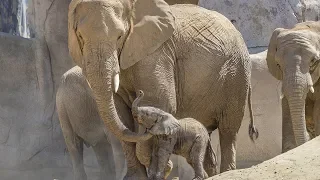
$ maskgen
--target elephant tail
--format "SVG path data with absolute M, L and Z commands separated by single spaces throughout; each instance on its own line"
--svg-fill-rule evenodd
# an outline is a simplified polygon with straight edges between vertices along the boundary
M 210 137 L 209 138 L 206 149 L 204 160 L 204 169 L 208 175 L 210 177 L 211 177 L 217 174 L 217 158 L 215 153 L 212 148 L 211 144 Z
M 259 132 L 257 128 L 255 126 L 253 113 L 252 106 L 252 87 L 251 84 L 249 88 L 248 99 L 248 104 L 250 116 L 249 132 L 249 136 L 251 140 L 252 141 L 254 142 L 259 136 Z

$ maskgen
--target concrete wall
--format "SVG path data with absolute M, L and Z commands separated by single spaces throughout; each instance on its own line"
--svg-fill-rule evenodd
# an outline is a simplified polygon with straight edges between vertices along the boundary
M 55 93 L 59 83 L 59 79 L 62 74 L 74 65 L 69 56 L 67 46 L 67 11 L 70 0 L 29 0 L 28 9 L 28 25 L 34 38 L 28 39 L 0 33 L 0 134 L 0 179 L 51 179 L 55 178 L 72 179 L 71 164 L 68 154 L 65 150 L 65 146 L 55 108 Z M 279 96 L 280 83 L 269 74 L 264 60 L 265 52 L 252 56 L 253 66 L 252 78 L 253 90 L 253 112 L 261 135 L 255 144 L 250 141 L 247 134 L 249 118 L 247 111 L 245 119 L 240 129 L 237 143 L 238 147 L 237 157 L 240 167 L 247 166 L 273 157 L 280 153 L 281 145 L 281 110 Z M 302 6 L 300 1 L 286 3 L 280 0 L 264 1 L 234 1 L 200 0 L 199 4 L 209 9 L 214 9 L 234 20 L 235 25 L 243 35 L 251 52 L 259 52 L 265 49 L 274 27 L 291 27 L 300 19 L 299 13 Z M 97 175 L 97 164 L 91 149 L 85 149 L 85 164 L 90 179 L 95 179 Z M 173 176 L 179 175 L 183 179 L 188 178 L 192 175 L 192 171 L 182 158 L 174 157 L 177 167 Z M 318 19 L 318 9 L 319 2 L 308 0 L 303 4 L 307 4 L 304 12 L 309 12 L 311 18 Z M 212 136 L 214 149 L 219 152 L 218 135 L 215 131 Z

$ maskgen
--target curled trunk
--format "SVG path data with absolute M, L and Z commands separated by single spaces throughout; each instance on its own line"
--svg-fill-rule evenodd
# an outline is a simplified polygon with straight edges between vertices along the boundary
M 142 99 L 144 95 L 143 91 L 140 90 L 139 93 L 138 97 L 133 101 L 132 106 L 132 113 L 135 115 L 137 115 L 138 111 L 138 105 Z

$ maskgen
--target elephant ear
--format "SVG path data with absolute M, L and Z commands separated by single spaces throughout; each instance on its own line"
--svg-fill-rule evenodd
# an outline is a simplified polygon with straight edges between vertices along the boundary
M 280 68 L 278 66 L 276 60 L 277 42 L 277 38 L 279 34 L 283 29 L 284 28 L 276 28 L 273 33 L 269 43 L 267 54 L 267 59 L 266 57 L 267 64 L 269 71 L 276 79 L 281 80 L 282 80 L 282 72 Z
M 164 116 L 162 119 L 157 121 L 156 124 L 148 131 L 153 135 L 172 135 L 178 132 L 179 128 L 181 127 L 177 119 L 172 116 Z
M 82 67 L 82 52 L 80 48 L 80 43 L 76 35 L 76 23 L 75 14 L 76 8 L 80 2 L 86 1 L 84 0 L 71 0 L 73 1 L 69 4 L 68 19 L 68 46 L 70 55 L 75 63 L 79 66 Z
M 164 0 L 137 0 L 134 5 L 133 18 L 133 24 L 131 32 L 128 36 L 121 52 L 120 59 L 120 65 L 122 69 L 126 69 L 134 64 L 140 60 L 145 58 L 152 53 L 157 49 L 166 41 L 171 37 L 174 31 L 175 27 L 175 18 L 171 12 L 170 7 Z

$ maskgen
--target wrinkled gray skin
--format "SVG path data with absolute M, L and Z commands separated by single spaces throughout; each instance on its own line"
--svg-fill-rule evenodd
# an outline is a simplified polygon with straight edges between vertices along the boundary
M 139 0 L 135 2 L 128 0 L 74 0 L 70 3 L 68 19 L 69 24 L 68 37 L 70 55 L 76 64 L 80 66 L 93 91 L 101 117 L 109 131 L 122 141 L 123 149 L 126 157 L 128 170 L 125 179 L 146 179 L 147 175 L 144 164 L 148 162 L 140 162 L 136 155 L 136 142 L 142 141 L 146 147 L 142 153 L 148 158 L 152 151 L 152 139 L 144 141 L 149 138 L 149 134 L 138 134 L 124 124 L 114 100 L 117 93 L 129 108 L 136 97 L 137 90 L 143 90 L 145 97 L 141 102 L 142 106 L 152 106 L 174 115 L 178 119 L 189 117 L 196 119 L 204 125 L 209 132 L 219 129 L 221 152 L 221 172 L 236 169 L 236 137 L 242 121 L 251 82 L 251 64 L 247 48 L 241 35 L 227 18 L 216 12 L 205 9 L 195 5 L 176 5 L 170 6 L 162 0 Z M 130 108 L 122 109 L 131 113 Z
M 306 128 L 306 111 L 305 107 L 313 107 L 313 111 L 309 111 L 307 115 L 312 117 L 315 124 L 315 135 L 320 135 L 320 86 L 319 82 L 320 70 L 319 64 L 320 56 L 320 23 L 310 21 L 308 22 L 300 23 L 291 29 L 277 28 L 273 33 L 269 44 L 267 56 L 267 62 L 270 73 L 277 79 L 282 81 L 282 91 L 283 95 L 282 104 L 282 117 L 283 121 L 282 134 L 282 152 L 285 152 L 308 141 L 309 139 L 309 135 Z M 306 105 L 306 99 L 308 103 Z
M 112 134 L 105 132 L 105 128 L 101 119 L 91 90 L 79 67 L 75 66 L 69 70 L 62 76 L 60 85 L 57 91 L 56 100 L 56 105 L 61 127 L 72 162 L 74 175 L 74 180 L 86 180 L 87 178 L 84 168 L 83 161 L 83 143 L 88 147 L 92 146 L 98 162 L 100 166 L 101 180 L 110 179 L 119 179 L 120 173 L 117 178 L 115 168 L 124 169 L 124 161 L 125 161 L 123 153 L 118 151 L 121 149 L 121 144 Z M 119 107 L 123 106 L 119 103 L 117 103 Z
M 165 168 L 167 165 L 171 154 L 181 155 L 186 158 L 187 162 L 193 167 L 195 174 L 194 180 L 207 178 L 216 175 L 217 173 L 216 167 L 217 163 L 216 155 L 211 146 L 209 134 L 204 126 L 196 120 L 192 118 L 185 118 L 178 120 L 172 115 L 157 108 L 149 106 L 138 107 L 139 102 L 141 101 L 144 95 L 143 91 L 139 91 L 139 95 L 134 101 L 132 105 L 132 112 L 134 119 L 150 133 L 155 136 L 150 166 L 148 166 L 148 175 L 150 180 L 163 180 L 165 178 Z M 138 143 L 136 148 L 144 148 Z M 137 153 L 137 157 L 145 155 Z

